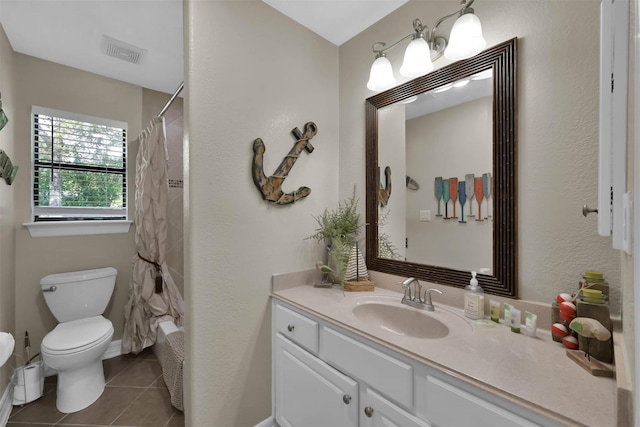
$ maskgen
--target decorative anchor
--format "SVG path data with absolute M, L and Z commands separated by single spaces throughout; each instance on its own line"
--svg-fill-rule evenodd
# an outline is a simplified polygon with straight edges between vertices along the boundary
M 391 168 L 388 166 L 386 166 L 385 171 L 385 184 L 384 188 L 381 181 L 379 187 L 378 194 L 380 207 L 385 207 L 388 203 L 391 193 L 392 188 L 391 177 Z
M 312 190 L 305 186 L 300 187 L 294 192 L 284 193 L 281 188 L 283 182 L 298 158 L 303 149 L 311 153 L 314 149 L 313 145 L 308 141 L 317 134 L 317 127 L 315 123 L 311 122 L 307 122 L 304 127 L 304 134 L 296 127 L 292 130 L 292 134 L 297 138 L 296 142 L 290 151 L 285 157 L 273 175 L 267 178 L 263 170 L 263 158 L 265 150 L 265 146 L 261 138 L 255 139 L 253 145 L 254 154 L 252 168 L 252 174 L 255 185 L 261 192 L 263 199 L 278 204 L 289 204 L 308 196 Z

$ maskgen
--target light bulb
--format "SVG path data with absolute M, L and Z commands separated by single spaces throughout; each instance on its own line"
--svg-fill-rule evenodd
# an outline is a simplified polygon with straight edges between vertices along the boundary
M 405 51 L 403 63 L 399 71 L 402 76 L 413 78 L 422 76 L 433 70 L 434 66 L 431 60 L 431 51 L 427 42 L 421 37 L 415 37 L 409 44 Z
M 433 90 L 433 93 L 441 93 L 451 89 L 453 86 L 453 84 L 451 82 Z
M 384 56 L 379 56 L 374 62 L 371 67 L 369 80 L 367 84 L 367 88 L 373 91 L 384 91 L 396 85 L 396 82 L 390 61 Z
M 449 43 L 444 53 L 445 57 L 451 60 L 457 60 L 469 58 L 481 52 L 486 47 L 486 42 L 482 34 L 482 27 L 479 19 L 474 13 L 465 13 L 456 20 L 451 31 Z

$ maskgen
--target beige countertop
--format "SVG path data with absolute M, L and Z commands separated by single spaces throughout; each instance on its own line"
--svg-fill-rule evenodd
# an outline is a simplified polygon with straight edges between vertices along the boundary
M 337 288 L 322 289 L 307 285 L 291 287 L 274 288 L 273 297 L 309 312 L 327 321 L 387 347 L 423 364 L 442 370 L 460 379 L 564 424 L 604 427 L 616 425 L 616 383 L 613 378 L 594 377 L 568 358 L 562 345 L 553 341 L 548 330 L 538 329 L 536 338 L 513 332 L 502 323 L 489 327 L 465 318 L 462 309 L 434 303 L 436 309 L 435 316 L 439 316 L 449 326 L 450 332 L 445 338 L 435 339 L 414 338 L 386 332 L 367 324 L 354 316 L 350 310 L 364 294 L 383 300 L 401 300 L 403 294 L 378 287 L 372 292 L 344 293 Z

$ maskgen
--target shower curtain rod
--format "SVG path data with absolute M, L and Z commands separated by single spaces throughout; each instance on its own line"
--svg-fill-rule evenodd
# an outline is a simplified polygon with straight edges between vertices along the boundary
M 184 87 L 184 80 L 180 85 L 178 89 L 176 90 L 172 96 L 158 115 L 160 117 L 164 115 L 164 114 L 168 109 L 174 101 L 176 97 L 180 94 Z

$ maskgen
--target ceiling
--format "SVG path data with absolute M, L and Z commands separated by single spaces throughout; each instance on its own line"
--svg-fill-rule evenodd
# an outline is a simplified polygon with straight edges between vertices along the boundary
M 173 93 L 183 80 L 182 0 L 0 0 L 0 21 L 14 51 L 166 93 Z M 262 0 L 271 6 L 338 46 L 379 20 L 409 0 Z M 140 48 L 139 63 L 135 64 L 103 54 L 103 35 L 122 43 L 128 50 Z M 126 58 L 134 57 L 126 50 Z

